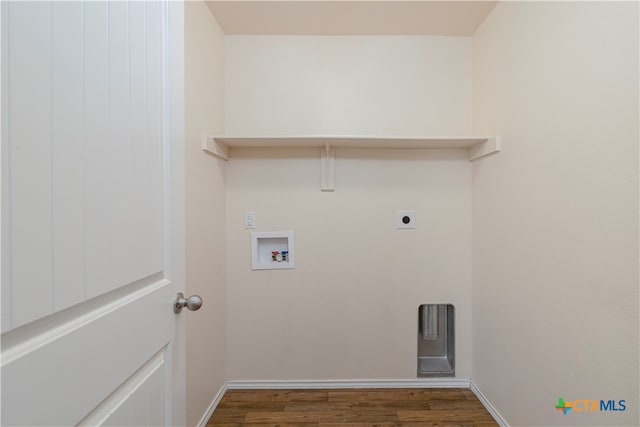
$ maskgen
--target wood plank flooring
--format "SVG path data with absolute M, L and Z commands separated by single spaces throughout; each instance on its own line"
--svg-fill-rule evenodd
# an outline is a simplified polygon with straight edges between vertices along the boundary
M 206 426 L 225 427 L 248 426 L 354 427 L 377 426 L 381 427 L 402 426 L 494 427 L 498 425 L 473 393 L 467 389 L 334 389 L 312 390 L 228 390 L 208 422 Z

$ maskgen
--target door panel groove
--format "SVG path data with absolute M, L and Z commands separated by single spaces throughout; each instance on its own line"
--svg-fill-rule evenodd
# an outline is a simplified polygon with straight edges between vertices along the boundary
M 45 317 L 31 323 L 15 329 L 2 335 L 2 343 L 3 353 L 2 366 L 6 365 L 15 359 L 96 320 L 161 288 L 171 283 L 163 277 L 163 273 L 157 273 L 153 275 L 108 293 Z M 167 300 L 167 310 L 171 310 L 171 300 Z
M 62 335 L 39 345 L 29 352 L 24 352 L 2 364 L 2 425 L 21 425 L 16 420 L 28 420 L 27 425 L 74 425 L 89 413 L 110 394 L 117 389 L 155 354 L 171 342 L 176 318 L 171 306 L 172 286 L 164 286 L 133 302 L 124 305 Z M 28 402 L 39 402 L 38 411 L 34 411 Z
M 153 376 L 161 376 L 160 380 L 165 381 L 164 375 L 164 371 L 167 347 L 164 347 L 150 359 L 141 367 L 116 390 L 103 401 L 90 413 L 75 425 L 79 427 L 86 426 L 91 426 L 91 427 L 104 425 L 110 418 L 117 414 L 120 408 L 127 403 L 127 400 L 137 391 L 142 387 L 149 385 Z

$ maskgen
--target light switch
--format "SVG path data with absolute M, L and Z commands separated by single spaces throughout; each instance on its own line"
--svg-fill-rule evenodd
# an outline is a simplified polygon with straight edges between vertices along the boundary
M 247 229 L 255 229 L 256 227 L 256 213 L 252 211 L 245 211 L 244 216 L 244 228 Z

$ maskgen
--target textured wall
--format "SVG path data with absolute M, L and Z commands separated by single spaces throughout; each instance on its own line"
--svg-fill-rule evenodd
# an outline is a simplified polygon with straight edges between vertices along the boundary
M 231 134 L 339 134 L 468 135 L 471 129 L 471 38 L 465 37 L 394 36 L 226 36 L 227 97 L 226 104 L 226 131 Z
M 225 247 L 225 197 L 224 162 L 205 154 L 201 149 L 201 137 L 203 133 L 222 133 L 224 129 L 224 36 L 204 2 L 191 2 L 185 2 L 185 37 L 186 179 L 186 261 L 187 295 L 198 294 L 204 298 L 204 305 L 199 311 L 185 314 L 187 326 L 187 425 L 196 425 L 206 411 L 214 396 L 226 379 L 225 364 Z
M 502 133 L 504 149 L 499 155 L 473 163 L 473 379 L 511 425 L 638 425 L 638 161 L 638 3 L 588 3 L 500 2 L 473 38 L 474 131 Z M 560 396 L 569 401 L 580 399 L 627 400 L 626 412 L 571 412 L 565 416 L 553 408 Z

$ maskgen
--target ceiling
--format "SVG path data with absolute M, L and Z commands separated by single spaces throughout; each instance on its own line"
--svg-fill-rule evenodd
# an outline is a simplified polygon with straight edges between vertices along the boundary
M 496 1 L 330 1 L 247 1 L 243 0 L 225 1 L 212 0 L 206 2 L 226 35 L 422 35 L 471 36 L 498 2 Z

